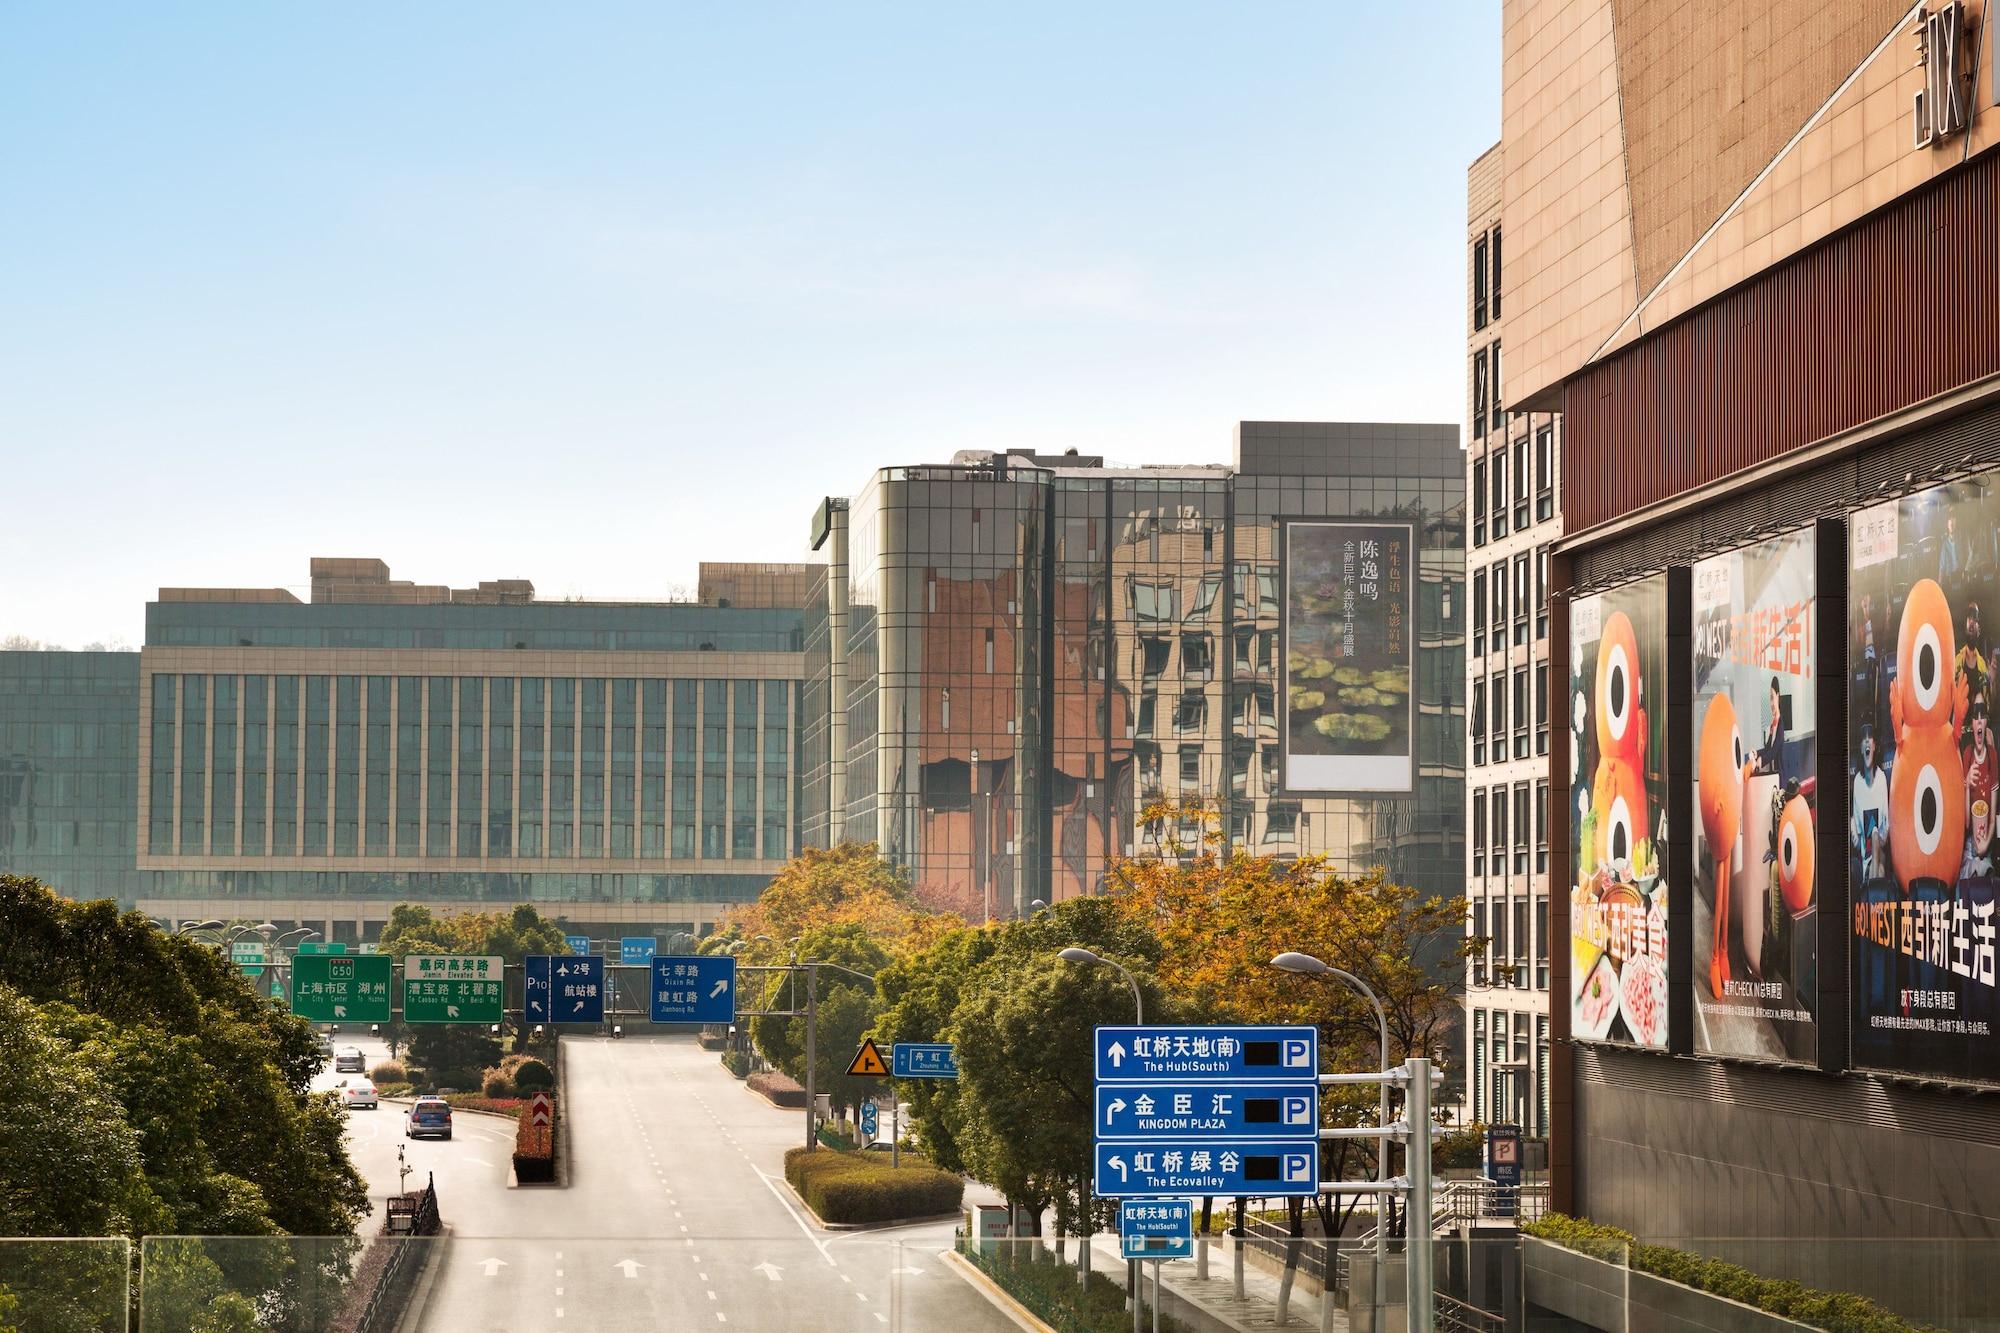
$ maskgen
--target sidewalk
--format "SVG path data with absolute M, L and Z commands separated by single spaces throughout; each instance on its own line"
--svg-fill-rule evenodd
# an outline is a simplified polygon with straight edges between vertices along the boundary
M 1209 1237 L 1209 1278 L 1199 1279 L 1196 1259 L 1164 1261 L 1160 1266 L 1164 1313 L 1193 1324 L 1199 1329 L 1220 1328 L 1239 1331 L 1287 1328 L 1298 1330 L 1334 1329 L 1344 1333 L 1350 1328 L 1347 1312 L 1337 1307 L 1323 1312 L 1321 1295 L 1308 1289 L 1302 1281 L 1293 1286 L 1285 1324 L 1278 1321 L 1281 1279 L 1246 1259 L 1243 1268 L 1243 1295 L 1236 1294 L 1234 1243 L 1227 1236 Z M 1092 1267 L 1123 1288 L 1127 1282 L 1127 1264 L 1120 1256 L 1116 1237 L 1099 1235 L 1092 1246 Z M 1146 1299 L 1150 1302 L 1152 1274 L 1144 1273 Z M 1150 1309 L 1145 1324 L 1150 1327 Z

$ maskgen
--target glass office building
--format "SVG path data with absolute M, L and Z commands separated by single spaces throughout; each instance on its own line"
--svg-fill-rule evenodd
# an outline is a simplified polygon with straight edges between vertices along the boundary
M 962 453 L 947 464 L 882 469 L 850 500 L 828 500 L 813 522 L 819 563 L 807 613 L 808 697 L 827 706 L 808 726 L 803 834 L 810 845 L 870 839 L 910 871 L 923 898 L 980 920 L 1015 915 L 1030 903 L 1101 891 L 1115 859 L 1199 836 L 1198 819 L 1172 830 L 1149 807 L 1200 801 L 1236 848 L 1284 854 L 1325 851 L 1353 870 L 1381 864 L 1402 881 L 1452 895 L 1463 891 L 1463 465 L 1456 426 L 1243 422 L 1235 466 L 1121 468 L 1076 455 Z M 1287 770 L 1286 609 L 1285 541 L 1298 525 L 1320 519 L 1405 532 L 1410 555 L 1396 633 L 1405 635 L 1406 763 L 1392 787 L 1337 791 Z
M 112 896 L 160 918 L 252 918 L 322 927 L 336 939 L 368 939 L 398 900 L 452 907 L 534 902 L 580 926 L 704 930 L 731 904 L 754 897 L 797 845 L 804 571 L 798 566 L 725 567 L 697 604 L 534 602 L 531 585 L 516 581 L 456 590 L 391 582 L 381 562 L 315 560 L 311 603 L 278 589 L 167 589 L 148 607 L 146 645 L 139 654 L 0 654 L 1 679 L 41 682 L 1 703 L 0 835 L 8 869 L 37 874 L 72 896 Z

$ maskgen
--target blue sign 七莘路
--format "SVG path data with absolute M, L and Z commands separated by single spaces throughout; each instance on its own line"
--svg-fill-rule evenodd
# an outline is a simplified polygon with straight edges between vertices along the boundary
M 899 1078 L 955 1079 L 959 1076 L 955 1058 L 955 1045 L 948 1043 L 895 1043 L 892 1049 L 892 1076 Z
M 736 960 L 731 957 L 682 955 L 652 959 L 651 1018 L 653 1022 L 729 1023 L 735 1020 Z
M 658 943 L 653 937 L 623 937 L 620 942 L 620 965 L 631 966 L 642 966 L 654 962 Z
M 1180 1198 L 1121 1202 L 1119 1218 L 1121 1257 L 1128 1259 L 1165 1259 L 1191 1257 L 1194 1247 L 1192 1199 Z
M 1203 1026 L 1191 1027 L 1101 1026 L 1095 1029 L 1095 1078 L 1100 1082 L 1151 1079 L 1233 1083 L 1317 1078 L 1318 1070 L 1318 1032 L 1313 1026 Z
M 588 955 L 592 952 L 591 946 L 592 942 L 589 936 L 580 934 L 566 934 L 565 943 L 573 954 Z
M 1249 1084 L 1239 1088 L 1218 1084 L 1149 1081 L 1126 1083 L 1099 1083 L 1095 1090 L 1096 1111 L 1095 1136 L 1101 1139 L 1135 1138 L 1140 1140 L 1234 1138 L 1317 1139 L 1318 1130 L 1318 1090 L 1316 1082 Z
M 1318 1143 L 1232 1139 L 1185 1146 L 1097 1141 L 1094 1146 L 1094 1192 L 1104 1198 L 1124 1198 L 1202 1195 L 1278 1197 L 1315 1195 L 1318 1190 Z

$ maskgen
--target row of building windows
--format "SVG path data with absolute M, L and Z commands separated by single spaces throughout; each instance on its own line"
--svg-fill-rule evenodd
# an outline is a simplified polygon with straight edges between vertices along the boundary
M 1478 1123 L 1516 1123 L 1531 1137 L 1545 1137 L 1548 1130 L 1549 1098 L 1548 1060 L 1549 1048 L 1549 1019 L 1541 1014 L 1477 1007 L 1471 1010 L 1471 1039 L 1472 1067 L 1469 1085 L 1471 1118 Z
M 1473 324 L 1475 332 L 1483 330 L 1491 323 L 1500 319 L 1502 314 L 1502 228 L 1497 224 L 1476 238 L 1472 245 L 1472 260 Z
M 1502 439 L 1485 456 L 1474 458 L 1469 495 L 1472 511 L 1472 544 L 1476 547 L 1509 534 L 1555 517 L 1555 426 L 1546 422 L 1508 442 Z M 1478 405 L 1484 401 L 1485 362 L 1475 357 L 1475 423 Z M 1498 345 L 1492 349 L 1496 367 Z M 1512 484 L 1509 488 L 1510 456 Z
M 1472 985 L 1547 990 L 1549 983 L 1548 899 L 1544 896 L 1474 894 L 1471 898 L 1471 934 L 1488 942 L 1471 960 Z
M 782 858 L 790 853 L 793 769 L 792 685 L 787 681 L 320 675 L 156 675 L 152 675 L 147 847 L 152 855 L 438 857 Z
M 1501 559 L 1487 568 L 1475 569 L 1471 577 L 1471 655 L 1477 659 L 1488 651 L 1503 652 L 1509 647 L 1510 600 L 1511 604 L 1511 644 L 1517 647 L 1528 643 L 1531 623 L 1535 641 L 1547 640 L 1549 629 L 1548 585 L 1549 573 L 1549 548 L 1543 545 L 1532 552 L 1519 552 L 1511 560 Z M 1511 599 L 1509 571 L 1511 562 Z
M 1549 736 L 1549 666 L 1544 662 L 1494 672 L 1472 682 L 1468 725 L 1471 741 L 1471 764 L 1500 763 L 1548 754 Z
M 1471 817 L 1470 874 L 1475 882 L 1490 874 L 1495 878 L 1524 880 L 1531 874 L 1547 874 L 1549 857 L 1548 828 L 1549 785 L 1545 778 L 1531 784 L 1525 781 L 1470 790 L 1468 803 Z

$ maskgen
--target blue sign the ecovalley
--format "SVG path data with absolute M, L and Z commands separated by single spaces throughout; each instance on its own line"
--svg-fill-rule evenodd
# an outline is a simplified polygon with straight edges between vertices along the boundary
M 591 953 L 591 940 L 589 936 L 578 934 L 569 934 L 565 936 L 565 941 L 572 953 L 580 955 L 587 955 Z
M 1213 1026 L 1191 1027 L 1101 1026 L 1095 1029 L 1096 1051 L 1095 1074 L 1097 1081 L 1164 1080 L 1237 1083 L 1316 1078 L 1318 1071 L 1317 1028 L 1304 1026 Z
M 1094 1145 L 1094 1192 L 1100 1196 L 1125 1198 L 1198 1195 L 1271 1197 L 1316 1195 L 1318 1188 L 1318 1143 L 1231 1139 L 1206 1142 L 1198 1146 L 1156 1146 L 1142 1143 L 1098 1142 Z
M 524 1018 L 529 1022 L 597 1024 L 604 1019 L 604 959 L 596 957 L 533 955 L 524 959 Z
M 1194 1248 L 1192 1199 L 1180 1198 L 1121 1202 L 1119 1218 L 1122 1257 L 1128 1259 L 1162 1259 L 1191 1257 Z
M 960 1075 L 955 1061 L 955 1046 L 949 1043 L 895 1043 L 892 1049 L 892 1077 L 901 1078 L 955 1079 Z
M 1157 1141 L 1161 1138 L 1202 1139 L 1225 1137 L 1316 1140 L 1319 1126 L 1318 1088 L 1315 1082 L 1252 1084 L 1239 1088 L 1215 1084 L 1145 1081 L 1128 1083 L 1101 1083 L 1096 1086 L 1096 1137 Z
M 620 960 L 622 965 L 631 966 L 642 966 L 654 961 L 658 942 L 652 937 L 623 937 L 620 943 Z
M 731 1023 L 735 1018 L 736 990 L 736 961 L 733 957 L 679 955 L 652 959 L 651 1018 L 653 1022 Z

